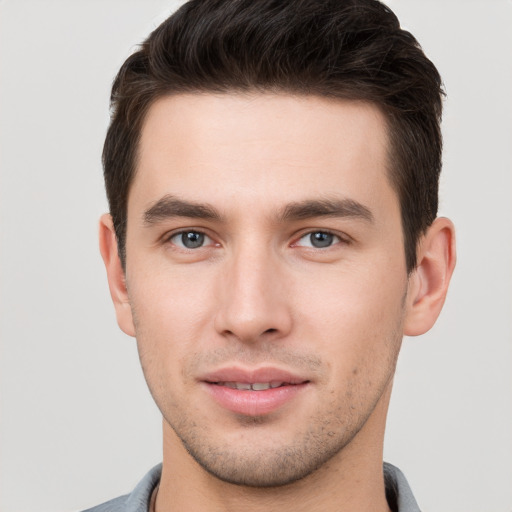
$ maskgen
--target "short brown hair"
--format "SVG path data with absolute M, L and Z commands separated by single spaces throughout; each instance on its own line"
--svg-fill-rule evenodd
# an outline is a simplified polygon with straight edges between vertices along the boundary
M 416 243 L 437 215 L 439 174 L 441 169 L 442 138 L 440 128 L 443 90 L 439 73 L 410 33 L 401 29 L 397 18 L 389 8 L 376 0 L 191 0 L 159 26 L 122 66 L 113 84 L 111 99 L 111 122 L 106 138 L 103 153 L 104 174 L 109 205 L 116 233 L 121 261 L 124 266 L 128 192 L 137 168 L 137 153 L 141 130 L 148 109 L 157 98 L 170 94 L 200 92 L 266 91 L 368 101 L 378 106 L 386 116 L 390 138 L 389 176 L 400 202 L 407 268 L 409 272 L 416 267 Z

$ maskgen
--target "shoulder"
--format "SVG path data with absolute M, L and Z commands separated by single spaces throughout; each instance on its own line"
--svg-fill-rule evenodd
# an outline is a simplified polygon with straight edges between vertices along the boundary
M 384 463 L 383 469 L 385 482 L 386 493 L 386 497 L 391 510 L 399 512 L 420 512 L 420 510 L 405 476 L 398 468 L 388 463 Z
M 126 512 L 126 504 L 127 498 L 131 495 L 125 495 L 115 498 L 104 503 L 93 507 L 83 511 L 84 512 Z
M 146 512 L 154 489 L 160 480 L 161 472 L 161 463 L 151 469 L 137 485 L 133 491 L 129 494 L 118 497 L 96 506 L 83 511 L 84 512 Z

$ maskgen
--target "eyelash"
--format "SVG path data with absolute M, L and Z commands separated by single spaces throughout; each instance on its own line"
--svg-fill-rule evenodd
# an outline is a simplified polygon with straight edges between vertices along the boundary
M 325 235 L 332 237 L 331 243 L 328 245 L 323 247 L 307 246 L 301 246 L 308 249 L 313 250 L 325 250 L 339 244 L 345 244 L 349 243 L 346 237 L 328 230 L 322 229 L 315 230 L 311 230 L 304 233 L 291 245 L 300 247 L 299 242 L 307 237 L 311 237 L 318 234 Z M 322 243 L 321 239 L 319 242 Z
M 343 244 L 347 245 L 351 242 L 346 235 L 344 236 L 325 229 L 317 229 L 304 232 L 291 244 L 291 247 L 303 247 L 309 250 L 325 250 L 339 244 Z M 216 247 L 221 245 L 213 241 L 213 238 L 203 231 L 203 230 L 190 228 L 192 229 L 188 229 L 174 232 L 164 238 L 165 243 L 171 243 L 180 250 L 193 251 L 207 247 L 213 244 L 204 245 L 204 239 L 209 239 Z M 300 245 L 299 242 L 309 236 L 310 237 L 316 234 L 328 235 L 334 239 L 330 244 L 323 247 L 305 246 Z M 182 237 L 187 234 L 194 234 L 203 237 L 203 242 L 196 247 L 186 247 L 183 243 L 179 244 L 172 241 L 175 238 L 180 236 Z
M 203 231 L 198 229 L 188 229 L 174 232 L 165 237 L 164 242 L 168 243 L 169 242 L 181 250 L 189 250 L 191 251 L 203 248 L 206 246 L 204 245 L 200 245 L 196 247 L 187 247 L 182 244 L 180 245 L 172 241 L 175 238 L 180 236 L 182 237 L 188 234 L 194 234 L 198 235 L 204 239 L 208 239 L 216 245 L 217 245 L 209 235 Z

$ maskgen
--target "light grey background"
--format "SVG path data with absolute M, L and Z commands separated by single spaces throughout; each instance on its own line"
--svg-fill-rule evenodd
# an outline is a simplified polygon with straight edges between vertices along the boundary
M 0 237 L 1 430 L 0 435 L 1 472 L 0 505 L 1 512 L 61 511 L 82 509 L 129 491 L 150 466 L 160 461 L 161 431 L 159 415 L 148 393 L 139 367 L 134 341 L 118 331 L 97 246 L 97 217 L 106 210 L 99 157 L 108 120 L 109 86 L 116 71 L 133 49 L 179 2 L 167 0 L 0 0 Z M 385 458 L 404 469 L 423 510 L 445 512 L 512 511 L 512 381 L 511 377 L 512 157 L 512 2 L 505 0 L 456 1 L 395 0 L 388 2 L 442 72 L 448 94 L 444 124 L 445 152 L 440 213 L 451 217 L 457 225 L 459 259 L 448 300 L 438 324 L 427 336 L 405 340 L 397 375 L 387 431 Z

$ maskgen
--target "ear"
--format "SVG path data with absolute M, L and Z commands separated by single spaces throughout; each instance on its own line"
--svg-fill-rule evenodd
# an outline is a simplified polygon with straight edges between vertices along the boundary
M 100 218 L 99 229 L 99 242 L 101 255 L 105 264 L 110 292 L 115 308 L 118 324 L 122 331 L 131 336 L 135 336 L 135 332 L 131 307 L 127 291 L 126 284 L 125 274 L 119 257 L 117 241 L 113 225 L 111 214 L 105 214 Z
M 409 278 L 409 282 L 407 302 L 407 310 L 404 325 L 404 335 L 415 336 L 425 333 L 433 326 L 441 311 L 446 297 L 449 284 L 456 263 L 455 232 L 453 224 L 448 218 L 437 218 L 430 227 L 420 242 L 417 253 L 417 266 Z

